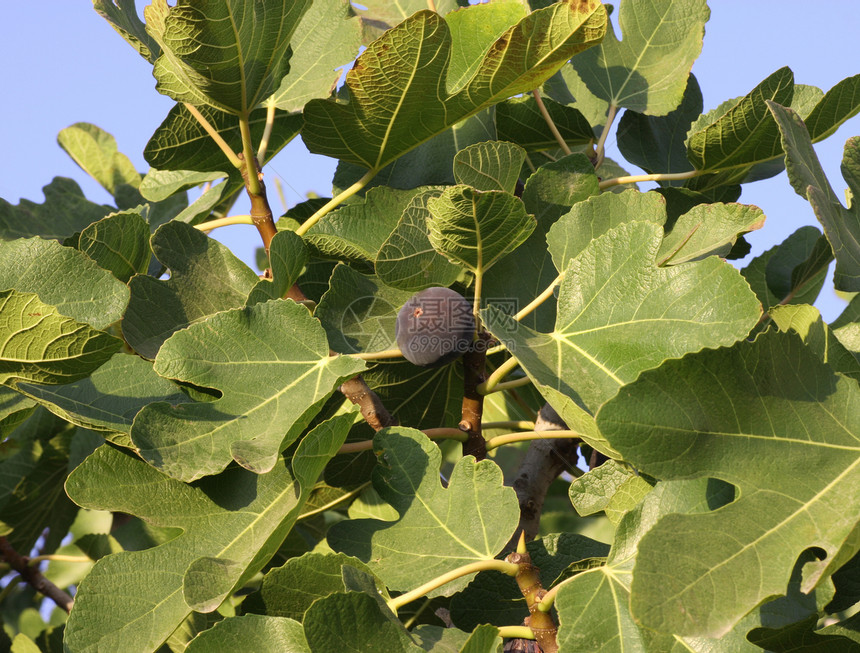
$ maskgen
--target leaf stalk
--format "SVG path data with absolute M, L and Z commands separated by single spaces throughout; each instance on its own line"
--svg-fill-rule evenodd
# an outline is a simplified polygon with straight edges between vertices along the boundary
M 417 599 L 438 588 L 463 576 L 482 571 L 491 570 L 496 570 L 510 576 L 515 576 L 519 571 L 519 566 L 503 560 L 490 559 L 468 564 L 439 576 L 413 590 L 388 601 L 388 606 L 395 614 L 399 608 Z
M 323 217 L 329 212 L 354 195 L 367 185 L 373 178 L 376 174 L 377 170 L 371 169 L 367 173 L 351 186 L 340 193 L 330 200 L 305 221 L 296 231 L 299 236 L 303 236 L 312 227 Z

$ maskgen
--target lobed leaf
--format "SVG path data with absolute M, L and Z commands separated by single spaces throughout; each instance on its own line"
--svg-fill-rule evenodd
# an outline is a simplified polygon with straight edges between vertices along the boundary
M 180 0 L 172 7 L 163 0 L 156 0 L 144 10 L 147 32 L 161 46 L 161 55 L 154 61 L 153 74 L 157 81 L 156 89 L 178 101 L 198 105 L 207 105 L 232 114 L 246 116 L 277 88 L 289 69 L 289 42 L 301 18 L 311 4 L 309 0 L 286 1 L 261 3 L 226 3 L 215 0 Z
M 406 152 L 465 118 L 504 99 L 535 88 L 575 54 L 599 41 L 605 30 L 606 16 L 601 3 L 565 1 L 528 15 L 493 42 L 487 42 L 482 50 L 473 43 L 452 42 L 452 31 L 445 19 L 431 11 L 420 11 L 389 31 L 367 48 L 347 75 L 346 84 L 351 96 L 348 104 L 319 100 L 309 101 L 304 110 L 305 125 L 302 135 L 310 151 L 334 157 L 377 172 Z M 482 12 L 495 11 L 491 5 L 475 7 L 465 11 Z
M 555 398 L 546 394 L 545 388 L 556 391 L 593 412 L 621 387 L 635 379 L 646 368 L 659 366 L 664 360 L 706 347 L 728 345 L 744 337 L 759 319 L 760 306 L 744 280 L 731 266 L 713 257 L 689 265 L 658 268 L 654 260 L 661 241 L 660 226 L 649 222 L 626 222 L 596 239 L 568 264 L 559 292 L 557 324 L 552 333 L 540 333 L 520 325 L 491 306 L 483 312 L 485 323 L 492 334 L 505 344 L 550 403 Z
M 619 21 L 623 39 L 619 41 L 610 27 L 601 45 L 575 58 L 571 63 L 577 74 L 593 94 L 617 107 L 622 107 L 653 116 L 665 115 L 677 108 L 681 102 L 690 69 L 701 51 L 705 24 L 711 14 L 704 0 L 621 0 L 619 11 Z
M 856 478 L 858 443 L 860 439 L 860 391 L 854 381 L 835 374 L 793 335 L 767 332 L 752 342 L 742 342 L 733 347 L 696 353 L 646 373 L 600 410 L 597 419 L 600 430 L 632 465 L 659 478 L 713 477 L 737 485 L 740 497 L 724 509 L 699 515 L 670 515 L 662 518 L 641 541 L 633 579 L 631 605 L 635 617 L 647 628 L 684 635 L 717 637 L 731 629 L 740 618 L 769 596 L 783 594 L 799 555 L 811 546 L 823 549 L 826 559 L 806 563 L 800 590 L 807 593 L 857 550 L 854 535 L 860 484 Z M 814 464 L 815 475 L 805 473 Z
M 289 300 L 272 300 L 254 306 L 222 312 L 174 334 L 160 349 L 155 361 L 155 371 L 164 377 L 216 391 L 218 398 L 212 401 L 175 406 L 164 403 L 151 403 L 138 414 L 132 427 L 131 436 L 142 457 L 169 476 L 185 481 L 220 472 L 233 460 L 257 474 L 271 470 L 282 450 L 296 439 L 320 409 L 323 403 L 343 381 L 365 369 L 362 361 L 340 356 L 330 357 L 328 344 L 321 326 L 304 307 Z M 266 376 L 261 378 L 261 365 L 265 366 Z
M 451 474 L 447 488 L 442 487 L 439 480 L 440 450 L 425 435 L 412 429 L 392 427 L 378 433 L 374 439 L 374 449 L 381 458 L 373 473 L 374 486 L 382 498 L 396 509 L 401 517 L 395 522 L 362 519 L 340 522 L 329 531 L 328 542 L 334 549 L 354 556 L 365 562 L 391 589 L 411 589 L 435 577 L 465 564 L 494 558 L 511 537 L 518 518 L 516 498 L 512 489 L 502 485 L 501 470 L 491 461 L 476 462 L 470 457 L 460 458 Z M 472 576 L 466 576 L 431 592 L 428 596 L 449 595 L 465 586 Z M 437 524 L 428 531 L 427 524 Z
M 57 139 L 59 144 L 79 166 L 99 183 L 110 195 L 116 195 L 119 188 L 123 185 L 138 188 L 142 178 L 128 157 L 118 151 L 117 144 L 113 136 L 95 125 L 88 123 L 76 123 L 60 131 Z
M 786 156 L 786 166 L 790 182 L 799 195 L 808 199 L 831 245 L 836 261 L 834 284 L 838 290 L 860 291 L 860 219 L 856 202 L 848 210 L 839 202 L 826 178 L 814 151 L 808 131 L 799 116 L 790 109 L 769 102 L 768 107 L 777 122 Z M 860 191 L 860 137 L 854 137 L 846 142 L 841 169 L 849 187 L 855 195 Z
M 430 198 L 426 205 L 432 217 L 428 220 L 429 240 L 435 250 L 453 262 L 460 263 L 477 274 L 489 269 L 500 259 L 523 243 L 535 228 L 537 220 L 527 213 L 521 199 L 502 191 L 477 191 L 467 186 L 459 185 L 444 190 L 438 197 Z
M 78 240 L 78 249 L 92 259 L 102 268 L 110 271 L 119 280 L 126 284 L 134 274 L 146 274 L 152 254 L 149 245 L 150 228 L 137 209 L 112 214 L 88 226 L 82 231 Z
M 109 447 L 101 447 L 70 475 L 66 490 L 77 504 L 94 509 L 120 511 L 141 517 L 156 526 L 181 527 L 182 534 L 153 548 L 118 553 L 101 558 L 80 585 L 65 633 L 65 645 L 75 651 L 118 650 L 143 653 L 157 649 L 192 610 L 185 597 L 208 598 L 207 610 L 214 610 L 230 591 L 258 572 L 279 547 L 296 520 L 324 466 L 342 444 L 353 418 L 351 412 L 318 425 L 299 445 L 289 466 L 283 459 L 266 474 L 258 475 L 236 467 L 192 487 L 166 476 L 140 460 Z M 216 576 L 209 579 L 197 578 L 191 571 L 200 566 L 200 561 L 224 562 Z M 202 583 L 214 580 L 216 586 Z

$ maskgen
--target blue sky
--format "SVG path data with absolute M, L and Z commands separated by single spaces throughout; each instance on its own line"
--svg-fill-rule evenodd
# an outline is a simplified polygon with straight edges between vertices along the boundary
M 111 198 L 67 157 L 55 142 L 59 130 L 78 121 L 94 123 L 115 136 L 120 149 L 144 172 L 149 168 L 141 156 L 145 144 L 174 103 L 155 91 L 150 66 L 83 0 L 56 0 L 52 2 L 7 2 L 0 28 L 0 49 L 4 66 L 4 100 L 0 115 L 4 163 L 0 180 L 0 197 L 15 204 L 22 198 L 43 202 L 42 188 L 56 175 L 76 179 L 91 200 L 109 204 Z M 826 90 L 844 78 L 860 73 L 857 42 L 860 31 L 860 13 L 854 0 L 822 0 L 812 3 L 795 0 L 711 0 L 711 19 L 707 25 L 703 51 L 693 68 L 702 88 L 706 112 L 727 99 L 743 95 L 771 73 L 786 64 L 793 69 L 796 82 L 814 85 Z M 748 236 L 754 255 L 776 244 L 802 225 L 817 224 L 808 203 L 792 191 L 784 173 L 774 178 L 745 185 L 740 201 L 762 207 L 767 217 L 764 228 Z M 308 190 L 328 195 L 335 161 L 308 154 L 298 139 L 276 157 L 266 171 L 267 181 L 280 176 L 289 206 L 301 200 Z M 854 117 L 816 149 L 835 191 L 841 197 L 845 184 L 838 169 L 845 139 L 860 134 L 860 117 Z M 219 230 L 217 236 L 249 263 L 259 242 L 253 226 L 238 226 Z M 845 305 L 827 284 L 817 304 L 828 322 L 835 318 Z M 273 208 L 277 214 L 281 207 L 273 193 Z M 247 213 L 246 207 L 237 203 L 235 213 Z

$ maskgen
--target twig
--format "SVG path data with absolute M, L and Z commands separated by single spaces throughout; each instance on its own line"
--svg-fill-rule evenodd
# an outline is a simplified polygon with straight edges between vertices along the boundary
M 357 375 L 340 386 L 339 391 L 352 403 L 359 406 L 362 415 L 367 423 L 374 431 L 378 431 L 385 427 L 397 425 L 397 421 L 387 410 L 376 393 L 371 390 L 361 375 Z
M 256 160 L 253 155 L 249 165 L 242 167 L 242 175 L 251 204 L 250 216 L 253 224 L 257 228 L 262 240 L 267 257 L 268 257 L 271 242 L 277 231 L 267 196 L 265 186 L 260 178 Z M 244 161 L 245 154 L 241 155 Z
M 0 554 L 9 564 L 12 568 L 20 574 L 21 578 L 37 591 L 52 600 L 67 613 L 71 611 L 74 601 L 71 596 L 46 578 L 37 568 L 30 565 L 28 558 L 17 553 L 5 537 L 0 537 Z
M 540 112 L 554 137 L 558 143 L 565 155 L 571 155 L 571 150 L 560 133 L 548 111 L 542 99 L 539 89 L 535 88 L 532 92 Z
M 557 635 L 558 626 L 554 623 L 551 615 L 538 609 L 541 601 L 546 592 L 543 588 L 538 569 L 532 562 L 529 554 L 522 547 L 518 547 L 518 551 L 507 556 L 504 561 L 518 565 L 519 569 L 515 577 L 519 588 L 526 601 L 530 615 L 527 624 L 533 633 L 543 653 L 554 653 L 558 652 Z

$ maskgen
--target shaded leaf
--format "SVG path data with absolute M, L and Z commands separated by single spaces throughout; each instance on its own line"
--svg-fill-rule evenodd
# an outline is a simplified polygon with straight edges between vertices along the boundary
M 340 553 L 309 553 L 300 557 L 290 559 L 282 566 L 268 572 L 264 577 L 259 592 L 249 597 L 243 603 L 243 608 L 247 611 L 281 617 L 286 617 L 301 621 L 306 611 L 316 599 L 347 590 L 342 574 L 343 566 L 350 566 L 371 574 L 369 567 L 357 559 Z
M 310 653 L 301 624 L 293 620 L 280 617 L 248 614 L 225 619 L 217 623 L 210 629 L 206 630 L 193 639 L 185 649 L 187 653 L 219 653 L 227 647 L 233 651 L 288 651 L 292 653 Z
M 346 653 L 362 653 L 373 650 L 395 653 L 420 653 L 424 650 L 414 643 L 409 633 L 389 610 L 381 608 L 372 595 L 355 592 L 340 592 L 317 600 L 306 612 L 304 622 L 305 634 L 312 653 L 335 651 Z
M 345 205 L 326 215 L 309 229 L 304 236 L 305 241 L 316 255 L 346 262 L 372 262 L 376 260 L 377 252 L 396 226 L 404 210 L 413 197 L 427 189 L 397 190 L 382 187 L 370 189 L 366 194 L 365 201 Z
M 499 101 L 534 88 L 576 53 L 599 41 L 605 31 L 606 15 L 598 2 L 582 4 L 565 1 L 528 15 L 480 53 L 475 43 L 453 44 L 449 26 L 438 14 L 427 11 L 418 12 L 371 44 L 347 75 L 346 84 L 351 94 L 348 105 L 313 99 L 304 109 L 305 126 L 302 135 L 310 151 L 341 159 L 377 172 L 398 157 L 459 121 Z M 477 54 L 478 64 L 462 62 L 453 72 L 449 68 L 458 52 Z M 493 7 L 479 6 L 466 11 L 494 11 Z M 458 71 L 464 78 L 456 85 Z
M 653 484 L 631 469 L 611 459 L 571 482 L 568 495 L 574 507 L 581 516 L 586 516 L 603 510 L 613 523 L 617 523 L 624 514 L 635 507 L 639 502 L 652 488 Z
M 0 382 L 10 384 L 20 380 L 41 383 L 56 384 L 72 382 L 86 377 L 103 364 L 121 347 L 122 343 L 119 339 L 62 315 L 57 308 L 41 302 L 35 294 L 8 290 L 0 292 L 0 327 L 3 343 L 0 349 Z
M 189 402 L 187 396 L 174 384 L 159 376 L 153 371 L 152 364 L 136 356 L 118 353 L 87 377 L 75 382 L 62 385 L 47 386 L 30 383 L 17 383 L 16 389 L 44 405 L 47 409 L 71 423 L 93 430 L 129 434 L 134 416 L 145 406 L 156 401 L 164 401 L 174 404 Z M 123 441 L 126 446 L 132 446 L 127 436 Z
M 163 50 L 154 63 L 153 74 L 157 81 L 156 89 L 178 101 L 198 105 L 208 105 L 236 115 L 247 115 L 275 90 L 289 70 L 289 42 L 302 16 L 310 5 L 309 0 L 274 3 L 242 3 L 237 5 L 210 0 L 194 1 L 180 0 L 172 7 L 165 2 L 154 3 L 143 10 L 148 32 Z
M 479 191 L 501 191 L 514 194 L 516 186 L 525 157 L 525 153 L 522 148 L 515 144 L 502 141 L 489 141 L 466 147 L 455 155 L 453 163 L 454 178 L 458 184 L 470 186 Z
M 439 481 L 440 450 L 422 433 L 412 429 L 393 427 L 379 432 L 374 439 L 374 450 L 382 459 L 373 472 L 374 486 L 381 497 L 400 513 L 399 521 L 351 520 L 337 524 L 329 531 L 328 540 L 332 548 L 362 559 L 392 589 L 410 589 L 457 567 L 481 560 L 490 560 L 498 554 L 511 536 L 518 520 L 517 500 L 512 489 L 503 486 L 501 470 L 489 459 L 476 463 L 472 457 L 461 458 L 453 468 L 447 489 Z M 428 597 L 449 595 L 468 584 L 469 574 L 429 593 Z M 439 524 L 428 531 L 427 523 Z
M 52 183 L 42 188 L 46 202 L 39 204 L 23 199 L 15 207 L 0 197 L 0 240 L 11 240 L 39 235 L 48 238 L 62 239 L 73 235 L 92 223 L 104 217 L 111 211 L 110 207 L 93 203 L 86 199 L 75 181 L 62 177 L 55 177 Z
M 173 335 L 160 349 L 155 362 L 155 371 L 163 376 L 199 387 L 215 389 L 220 395 L 215 401 L 172 406 L 165 403 L 151 403 L 135 417 L 131 435 L 142 457 L 168 475 L 186 481 L 222 471 L 233 459 L 245 468 L 260 473 L 271 470 L 281 450 L 296 439 L 341 382 L 365 369 L 362 361 L 345 357 L 330 357 L 328 343 L 320 325 L 303 306 L 288 300 L 274 300 L 246 308 L 222 312 Z M 266 377 L 260 377 L 260 364 L 266 364 Z
M 674 0 L 657 3 L 650 0 L 624 0 L 620 3 L 619 20 L 623 40 L 618 40 L 611 27 L 600 45 L 576 58 L 570 63 L 592 93 L 613 105 L 656 116 L 665 115 L 678 107 L 681 102 L 690 69 L 701 51 L 705 24 L 711 14 L 704 0 Z
M 81 506 L 136 514 L 159 526 L 180 526 L 183 530 L 179 536 L 151 549 L 110 555 L 99 560 L 77 591 L 74 610 L 66 627 L 65 645 L 77 651 L 107 650 L 154 651 L 191 612 L 183 595 L 190 591 L 205 593 L 206 587 L 194 587 L 195 579 L 187 572 L 200 559 L 230 561 L 229 574 L 219 578 L 218 588 L 234 588 L 256 573 L 277 549 L 292 526 L 325 464 L 341 445 L 353 418 L 351 413 L 321 424 L 301 442 L 292 460 L 292 470 L 282 461 L 267 474 L 257 475 L 236 467 L 192 487 L 165 476 L 141 461 L 108 447 L 101 447 L 70 475 L 66 491 Z M 117 603 L 117 593 L 129 598 Z M 113 481 L 122 477 L 122 487 Z
M 130 280 L 131 299 L 123 321 L 123 333 L 130 346 L 145 358 L 154 358 L 162 344 L 172 333 L 217 312 L 243 306 L 249 294 L 259 281 L 259 277 L 224 246 L 191 226 L 175 221 L 161 226 L 151 237 L 151 246 L 156 258 L 170 271 L 170 279 L 163 281 L 141 274 Z
M 703 99 L 699 85 L 694 75 L 690 74 L 687 81 L 687 86 L 680 104 L 677 108 L 662 116 L 652 116 L 630 110 L 626 110 L 619 123 L 617 133 L 617 145 L 626 160 L 650 173 L 679 173 L 694 169 L 687 157 L 686 137 L 691 125 L 703 111 Z M 683 185 L 682 181 L 659 182 L 666 185 Z
M 81 232 L 78 242 L 78 249 L 92 259 L 101 267 L 113 273 L 120 281 L 127 283 L 133 275 L 146 273 L 151 257 L 151 251 L 149 245 L 150 227 L 137 211 L 126 211 L 113 214 L 88 226 Z
M 834 570 L 833 563 L 855 551 L 842 550 L 856 526 L 856 510 L 850 508 L 860 500 L 856 478 L 860 391 L 854 381 L 835 374 L 793 335 L 769 332 L 730 348 L 699 352 L 645 373 L 598 413 L 598 423 L 602 432 L 632 465 L 659 478 L 718 477 L 737 486 L 741 497 L 721 510 L 696 516 L 670 515 L 661 519 L 641 542 L 632 586 L 631 609 L 645 627 L 681 635 L 720 636 L 765 598 L 783 593 L 799 554 L 811 547 L 820 547 L 827 554 L 825 560 L 806 563 L 800 590 L 806 593 Z M 813 460 L 816 474 L 805 474 Z M 756 463 L 768 460 L 766 468 Z
M 751 261 L 741 272 L 765 309 L 781 303 L 812 303 L 818 295 L 824 283 L 828 264 L 832 259 L 830 246 L 817 228 L 805 225 L 793 233 L 782 243 L 766 251 Z
M 328 338 L 329 346 L 339 353 L 376 352 L 395 348 L 395 322 L 401 306 L 412 296 L 411 292 L 388 287 L 373 276 L 363 275 L 347 265 L 337 264 L 330 280 L 330 285 L 314 312 L 314 316 L 320 320 Z
M 773 307 L 769 313 L 780 331 L 786 332 L 793 331 L 798 334 L 806 345 L 817 354 L 819 359 L 835 371 L 860 381 L 860 359 L 854 355 L 840 343 L 829 326 L 824 323 L 818 310 L 808 305 L 784 305 Z
M 80 167 L 98 182 L 110 195 L 116 195 L 117 189 L 124 184 L 138 189 L 142 178 L 128 157 L 118 151 L 117 144 L 113 136 L 95 125 L 88 123 L 76 123 L 60 131 L 58 138 L 58 143 Z
M 93 4 L 95 11 L 108 21 L 115 30 L 145 58 L 152 64 L 160 54 L 160 47 L 157 43 L 146 31 L 145 24 L 139 19 L 135 5 L 135 0 L 94 0 Z
M 460 263 L 477 274 L 481 274 L 525 241 L 537 225 L 535 218 L 527 214 L 522 201 L 511 194 L 500 191 L 477 191 L 467 186 L 459 185 L 444 190 L 439 197 L 428 199 L 427 206 L 432 218 L 428 220 L 429 240 L 434 249 L 451 260 Z
M 776 120 L 782 137 L 782 146 L 786 152 L 786 166 L 789 178 L 795 190 L 809 201 L 831 245 L 836 261 L 834 284 L 838 290 L 860 291 L 860 221 L 856 202 L 848 209 L 844 208 L 837 198 L 825 176 L 812 146 L 812 142 L 802 120 L 792 110 L 770 102 L 768 107 Z M 854 137 L 846 142 L 841 169 L 845 179 L 855 196 L 860 194 L 860 137 Z
M 730 344 L 745 336 L 758 320 L 761 308 L 743 278 L 729 265 L 714 257 L 680 267 L 658 268 L 654 260 L 661 241 L 660 226 L 647 222 L 626 222 L 596 239 L 568 264 L 559 292 L 557 325 L 553 333 L 539 333 L 518 324 L 491 307 L 483 312 L 486 326 L 511 351 L 542 393 L 550 387 L 593 411 L 645 369 L 702 348 Z
M 375 262 L 375 269 L 378 277 L 387 285 L 404 290 L 416 291 L 433 286 L 447 287 L 454 283 L 461 273 L 461 267 L 450 262 L 433 248 L 430 242 L 427 221 L 432 216 L 427 206 L 429 200 L 440 195 L 442 191 L 427 191 L 414 196 L 404 210 L 397 225 L 380 247 Z
M 528 151 L 536 151 L 558 148 L 558 142 L 546 122 L 538 107 L 534 97 L 528 96 L 513 98 L 496 105 L 496 125 L 499 139 L 515 143 Z M 592 128 L 583 115 L 576 109 L 561 104 L 549 98 L 542 98 L 550 117 L 564 140 L 569 146 L 584 145 L 593 140 Z
M 528 612 L 525 600 L 515 580 L 496 571 L 485 571 L 479 573 L 465 589 L 451 597 L 451 617 L 457 627 L 470 631 L 483 622 L 503 626 L 521 622 Z M 539 568 L 543 587 L 548 589 L 568 567 L 586 559 L 604 557 L 609 553 L 609 546 L 576 533 L 556 533 L 527 543 L 527 550 L 532 558 L 532 563 Z
M 191 170 L 159 170 L 152 167 L 140 183 L 139 191 L 143 197 L 151 201 L 161 201 L 181 191 L 225 177 L 228 173 L 220 172 L 198 172 Z
M 125 285 L 81 252 L 61 245 L 57 242 L 36 237 L 9 242 L 0 247 L 0 289 L 12 288 L 22 293 L 36 293 L 41 301 L 54 306 L 57 312 L 101 330 L 119 320 L 129 300 L 129 291 Z
M 223 152 L 184 105 L 176 104 L 150 138 L 143 152 L 145 160 L 154 168 L 164 171 L 196 171 L 208 173 L 219 170 L 228 170 L 238 187 L 242 185 L 239 172 L 229 164 Z M 267 162 L 297 135 L 302 125 L 301 115 L 296 114 L 276 113 L 269 144 L 263 164 Z M 239 124 L 235 116 L 210 107 L 199 107 L 199 111 L 234 151 L 243 151 Z M 249 120 L 252 141 L 256 143 L 261 139 L 266 123 L 266 109 L 252 111 Z
M 305 245 L 300 236 L 291 231 L 281 231 L 274 236 L 270 243 L 269 262 L 273 277 L 272 279 L 261 279 L 252 289 L 246 302 L 247 306 L 273 299 L 285 297 L 287 293 L 300 276 L 309 256 Z

